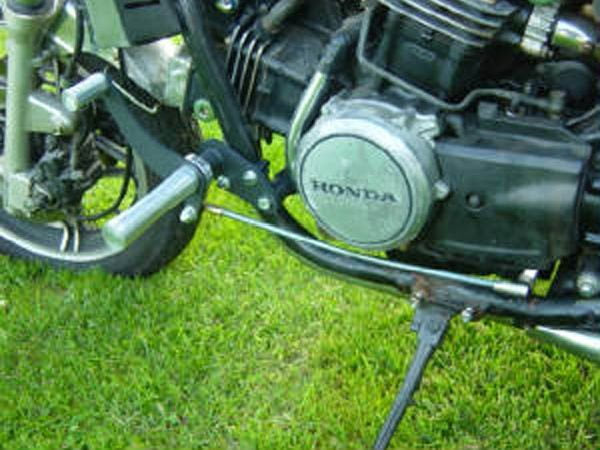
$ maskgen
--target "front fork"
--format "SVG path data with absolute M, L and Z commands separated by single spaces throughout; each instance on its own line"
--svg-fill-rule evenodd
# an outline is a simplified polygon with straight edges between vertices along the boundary
M 29 182 L 26 173 L 31 167 L 31 158 L 29 136 L 29 111 L 28 104 L 33 85 L 34 61 L 44 28 L 56 13 L 58 1 L 54 0 L 5 0 L 3 7 L 8 33 L 7 46 L 8 57 L 7 70 L 6 121 L 4 141 L 3 168 L 4 189 L 3 202 L 4 208 L 11 212 L 26 212 L 25 204 L 29 197 Z

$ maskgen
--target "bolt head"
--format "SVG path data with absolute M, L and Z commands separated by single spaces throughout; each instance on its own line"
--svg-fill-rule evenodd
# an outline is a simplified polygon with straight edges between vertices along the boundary
M 591 298 L 600 293 L 600 278 L 594 273 L 588 272 L 584 272 L 578 276 L 576 284 L 579 293 L 582 297 L 587 298 Z
M 222 189 L 228 189 L 231 187 L 231 183 L 229 178 L 223 175 L 222 175 L 217 178 L 217 186 Z
M 195 206 L 188 205 L 183 208 L 181 212 L 179 217 L 181 222 L 187 224 L 191 224 L 195 222 L 198 218 L 199 214 L 198 210 Z
M 481 196 L 477 194 L 473 193 L 472 193 L 467 196 L 466 200 L 469 207 L 473 209 L 479 209 L 483 206 L 484 202 Z
M 262 197 L 258 199 L 257 204 L 258 209 L 262 211 L 267 211 L 271 209 L 272 205 L 272 203 L 270 199 L 266 197 Z
M 258 177 L 257 173 L 253 170 L 247 170 L 242 176 L 242 182 L 247 186 L 255 186 L 258 182 Z
M 468 323 L 474 320 L 475 316 L 475 311 L 472 307 L 468 307 L 461 312 L 461 317 L 464 323 Z
M 442 180 L 438 180 L 434 185 L 434 194 L 436 199 L 442 201 L 440 200 L 444 200 L 450 195 L 451 191 L 450 187 L 447 183 Z

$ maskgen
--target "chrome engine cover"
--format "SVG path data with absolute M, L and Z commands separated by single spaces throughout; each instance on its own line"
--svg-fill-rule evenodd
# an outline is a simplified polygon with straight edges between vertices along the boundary
M 439 172 L 433 149 L 433 139 L 439 132 L 438 122 L 435 116 L 418 114 L 412 109 L 402 109 L 378 99 L 336 99 L 325 105 L 322 115 L 300 141 L 294 169 L 294 176 L 300 193 L 305 203 L 322 228 L 333 237 L 357 247 L 370 250 L 387 250 L 400 247 L 416 238 L 428 219 L 436 197 L 447 192 L 439 180 Z

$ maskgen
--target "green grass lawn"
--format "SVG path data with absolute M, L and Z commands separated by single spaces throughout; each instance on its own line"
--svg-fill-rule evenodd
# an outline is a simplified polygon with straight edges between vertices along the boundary
M 99 272 L 77 273 L 61 272 L 42 266 L 0 258 L 0 449 L 359 449 L 370 447 L 410 360 L 415 338 L 409 330 L 412 311 L 403 298 L 377 293 L 329 278 L 299 263 L 268 234 L 206 215 L 191 245 L 170 267 L 150 279 L 119 279 Z M 442 349 L 435 356 L 415 403 L 397 434 L 393 448 L 493 449 L 600 448 L 600 375 L 595 366 L 531 340 L 518 331 L 485 322 L 465 325 L 457 321 Z M 245 210 L 244 205 L 214 190 L 209 200 Z

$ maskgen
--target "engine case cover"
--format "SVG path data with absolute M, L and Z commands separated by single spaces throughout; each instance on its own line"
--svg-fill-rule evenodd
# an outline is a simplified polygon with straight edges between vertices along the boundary
M 347 100 L 333 99 L 323 109 L 323 114 L 300 142 L 294 175 L 303 200 L 322 228 L 335 238 L 357 247 L 372 250 L 386 250 L 396 248 L 414 239 L 425 225 L 435 199 L 435 184 L 439 174 L 433 151 L 433 139 L 439 132 L 437 119 L 432 115 L 418 115 L 414 110 L 404 110 L 382 101 L 370 99 L 355 99 Z

